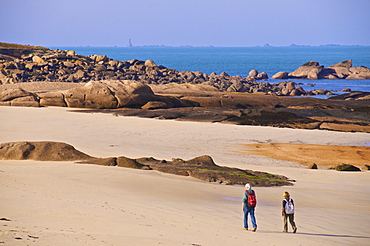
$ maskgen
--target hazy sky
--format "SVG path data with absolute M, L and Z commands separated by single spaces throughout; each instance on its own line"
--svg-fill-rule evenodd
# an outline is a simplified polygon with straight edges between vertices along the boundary
M 46 46 L 126 46 L 130 37 L 134 45 L 170 45 L 177 46 L 182 45 L 205 46 L 211 45 L 218 46 L 256 46 L 268 43 L 273 46 L 283 46 L 292 44 L 307 45 L 335 44 L 352 45 L 370 45 L 370 0 L 133 0 L 129 1 L 125 0 L 0 0 L 0 41 L 5 42 Z

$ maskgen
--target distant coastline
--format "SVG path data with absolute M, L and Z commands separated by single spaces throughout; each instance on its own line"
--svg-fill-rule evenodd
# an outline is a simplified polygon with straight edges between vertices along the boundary
M 69 46 L 68 44 L 67 46 L 61 45 L 44 45 L 49 48 L 66 47 L 70 47 L 91 48 L 134 48 L 139 47 L 137 48 L 147 47 L 156 48 L 154 47 L 163 48 L 217 48 L 254 48 L 258 47 L 267 48 L 272 47 L 276 48 L 293 47 L 370 47 L 370 45 L 350 45 L 334 44 L 312 45 L 302 45 L 298 44 L 282 45 L 271 45 L 267 43 L 263 45 L 251 46 L 226 46 L 204 45 L 192 45 L 188 44 L 182 45 L 167 45 L 163 44 L 155 45 L 157 44 L 139 45 L 117 45 L 103 46 L 85 45 Z

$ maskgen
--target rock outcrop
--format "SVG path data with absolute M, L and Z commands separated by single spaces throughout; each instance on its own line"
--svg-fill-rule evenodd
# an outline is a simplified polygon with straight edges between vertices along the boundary
M 15 106 L 53 106 L 87 108 L 93 109 L 81 112 L 101 112 L 124 116 L 134 116 L 152 118 L 208 122 L 220 122 L 245 125 L 255 125 L 309 129 L 320 129 L 340 131 L 370 132 L 370 109 L 369 105 L 370 93 L 352 92 L 327 99 L 319 99 L 308 97 L 280 97 L 273 95 L 237 93 L 222 93 L 209 86 L 189 84 L 168 84 L 150 87 L 135 81 L 113 81 L 90 82 L 68 90 L 45 91 L 39 88 L 34 93 L 21 89 L 7 89 L 0 91 L 0 105 Z M 299 95 L 301 88 L 294 82 L 283 82 L 279 84 L 284 95 Z M 325 90 L 316 93 L 331 93 Z
M 341 100 L 351 100 L 366 101 L 370 100 L 370 92 L 348 92 L 350 93 L 341 94 L 343 95 L 338 95 L 330 97 L 330 99 Z M 370 114 L 370 111 L 368 111 L 369 112 Z
M 361 171 L 361 169 L 353 165 L 349 164 L 341 164 L 330 168 L 331 169 L 338 171 Z
M 314 93 L 305 91 L 302 87 L 296 87 L 296 85 L 301 85 L 297 83 L 292 81 L 284 81 L 276 84 L 280 89 L 276 94 L 280 96 L 296 96 L 307 95 L 311 95 Z
M 68 144 L 60 142 L 50 142 L 46 141 L 36 142 L 20 142 L 0 143 L 0 160 L 28 160 L 51 161 L 75 161 L 82 160 L 91 159 L 92 157 L 77 150 L 72 146 Z
M 12 61 L 23 56 L 26 56 L 32 53 L 35 54 L 41 54 L 48 50 L 48 48 L 37 46 L 23 45 L 7 43 L 0 42 L 0 60 L 7 61 Z
M 347 60 L 334 65 L 327 67 L 329 68 L 324 68 L 320 75 L 320 78 L 325 79 L 370 79 L 370 69 L 364 66 L 356 67 L 352 67 L 352 60 Z
M 319 65 L 319 63 L 314 61 L 312 61 L 305 63 L 305 64 L 298 68 L 294 71 L 288 74 L 288 78 L 309 79 L 318 79 L 319 77 L 319 73 L 323 70 L 323 66 Z
M 348 76 L 350 73 L 349 69 L 352 67 L 352 60 L 347 60 L 330 66 L 321 74 L 321 78 L 338 78 L 342 79 L 348 77 Z
M 151 157 L 149 158 L 140 158 L 135 160 L 142 165 L 148 166 L 152 169 L 162 172 L 185 176 L 188 176 L 209 182 L 221 183 L 222 184 L 233 185 L 237 184 L 242 185 L 246 183 L 250 183 L 254 186 L 276 186 L 293 185 L 286 177 L 279 175 L 275 175 L 264 172 L 261 172 L 249 170 L 245 170 L 216 165 L 211 157 L 207 155 L 203 155 L 189 160 L 184 160 L 179 158 L 175 158 L 171 161 L 161 160 L 157 160 Z
M 312 61 L 308 62 L 303 65 L 299 67 L 294 71 L 288 74 L 287 72 L 279 72 L 272 76 L 272 79 L 370 79 L 370 69 L 364 66 L 356 67 L 352 67 L 352 60 L 347 60 L 330 66 L 326 68 L 318 63 L 320 62 Z
M 154 103 L 152 108 L 149 104 L 141 109 L 137 108 L 128 108 L 109 110 L 110 109 L 98 110 L 86 110 L 80 111 L 88 113 L 95 112 L 110 113 L 120 116 L 133 116 L 149 118 L 168 119 L 174 119 L 187 121 L 210 122 L 218 122 L 242 125 L 255 125 L 296 128 L 305 129 L 320 129 L 342 131 L 370 132 L 370 108 L 367 100 L 360 100 L 367 95 L 355 97 L 354 94 L 351 100 L 333 99 L 319 99 L 307 97 L 282 97 L 267 95 L 236 93 L 226 93 L 207 91 L 195 91 L 194 94 L 190 91 L 177 91 L 177 85 L 173 91 L 168 87 L 161 86 L 161 89 L 153 87 L 155 92 L 162 94 L 166 91 L 171 95 L 187 102 L 188 107 L 166 108 Z
M 292 181 L 289 181 L 285 176 L 271 174 L 263 172 L 249 170 L 245 170 L 216 165 L 211 157 L 206 155 L 195 158 L 187 161 L 177 158 L 172 159 L 172 161 L 161 160 L 157 160 L 151 157 L 147 158 L 132 159 L 122 156 L 118 157 L 98 158 L 90 156 L 77 150 L 73 146 L 60 142 L 18 142 L 4 143 L 0 144 L 0 160 L 28 160 L 51 161 L 77 161 L 80 163 L 122 167 L 147 170 L 155 170 L 166 173 L 185 176 L 189 176 L 209 182 L 213 182 L 231 185 L 250 183 L 255 186 L 281 186 L 292 185 Z
M 31 93 L 19 88 L 13 89 L 7 89 L 0 91 L 0 105 L 13 106 L 31 106 L 35 107 L 44 106 L 55 106 L 81 108 L 99 108 L 97 109 L 108 108 L 135 107 L 140 107 L 152 101 L 161 102 L 162 107 L 178 107 L 185 106 L 187 102 L 176 98 L 175 97 L 155 95 L 149 86 L 137 81 L 105 80 L 107 81 L 91 81 L 82 86 L 63 91 L 53 91 L 37 93 Z
M 349 74 L 346 78 L 347 79 L 370 79 L 370 69 L 364 66 L 359 66 L 361 67 L 352 67 L 349 69 L 350 73 Z
M 318 169 L 318 168 L 317 164 L 314 163 L 310 165 L 309 164 L 308 169 Z
M 40 105 L 38 99 L 36 95 L 30 92 L 28 92 L 20 88 L 15 88 L 17 89 L 11 89 L 7 90 L 7 89 L 0 91 L 0 105 L 9 106 L 20 106 L 39 107 Z
M 288 72 L 279 72 L 277 73 L 270 78 L 272 79 L 288 79 L 289 77 L 289 76 Z

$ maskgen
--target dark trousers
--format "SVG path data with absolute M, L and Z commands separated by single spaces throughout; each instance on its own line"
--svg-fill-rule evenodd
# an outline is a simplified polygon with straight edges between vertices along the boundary
M 294 221 L 294 214 L 284 214 L 284 231 L 288 231 L 288 218 L 289 220 L 289 221 L 293 229 L 293 231 L 296 227 L 296 225 Z

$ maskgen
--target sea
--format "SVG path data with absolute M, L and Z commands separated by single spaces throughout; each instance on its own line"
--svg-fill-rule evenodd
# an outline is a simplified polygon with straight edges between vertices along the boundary
M 199 71 L 203 73 L 210 74 L 214 72 L 218 74 L 225 72 L 230 75 L 239 75 L 243 77 L 247 76 L 250 70 L 255 69 L 259 72 L 266 72 L 270 78 L 276 73 L 282 71 L 291 72 L 308 61 L 316 61 L 326 67 L 351 59 L 353 62 L 353 66 L 365 66 L 370 68 L 370 46 L 347 46 L 327 45 L 325 46 L 315 46 L 257 47 L 192 47 L 188 46 L 180 47 L 155 46 L 125 47 L 48 47 L 52 49 L 73 50 L 78 54 L 87 56 L 96 54 L 101 55 L 106 55 L 114 60 L 125 61 L 134 59 L 143 60 L 153 60 L 156 64 L 180 71 Z M 337 94 L 342 94 L 343 89 L 349 88 L 353 91 L 361 91 L 370 92 L 370 79 L 350 80 L 343 79 L 333 80 L 318 80 L 288 79 L 302 84 L 304 90 L 325 89 L 330 90 Z M 269 79 L 268 82 L 273 84 L 284 80 L 275 80 Z M 326 98 L 326 96 L 320 96 L 319 97 Z

